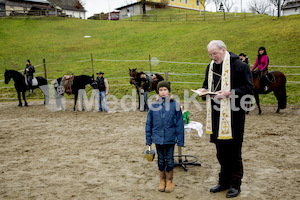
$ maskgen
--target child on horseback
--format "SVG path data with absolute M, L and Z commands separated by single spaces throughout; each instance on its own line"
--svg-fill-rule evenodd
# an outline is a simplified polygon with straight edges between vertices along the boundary
M 260 47 L 258 50 L 258 55 L 256 59 L 255 63 L 252 69 L 250 70 L 252 71 L 257 67 L 260 72 L 260 74 L 261 78 L 265 80 L 264 90 L 267 91 L 269 88 L 269 83 L 271 82 L 268 77 L 267 75 L 268 73 L 268 69 L 269 59 L 267 55 L 266 49 L 264 47 Z
M 184 124 L 182 112 L 179 103 L 175 100 L 173 98 L 170 92 L 170 83 L 166 81 L 159 81 L 157 88 L 158 92 L 158 96 L 157 100 L 151 103 L 148 113 L 147 118 L 145 131 L 146 133 L 146 145 L 156 144 L 156 149 L 158 156 L 158 169 L 160 180 L 160 182 L 158 190 L 162 192 L 169 192 L 173 191 L 174 187 L 173 183 L 174 163 L 174 147 L 176 142 L 178 146 L 184 147 Z

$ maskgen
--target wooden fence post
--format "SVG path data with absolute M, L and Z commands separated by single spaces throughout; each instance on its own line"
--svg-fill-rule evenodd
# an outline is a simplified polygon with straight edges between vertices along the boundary
M 91 54 L 91 58 L 92 68 L 92 73 L 93 75 L 92 76 L 94 77 L 94 72 L 93 59 L 93 54 Z
M 163 79 L 166 81 L 168 81 L 168 72 L 166 70 L 164 73 L 165 78 Z
M 150 72 L 152 71 L 151 68 L 151 55 L 149 55 L 149 60 Z
M 46 62 L 44 58 L 43 60 L 44 74 L 45 78 L 47 79 L 46 65 Z

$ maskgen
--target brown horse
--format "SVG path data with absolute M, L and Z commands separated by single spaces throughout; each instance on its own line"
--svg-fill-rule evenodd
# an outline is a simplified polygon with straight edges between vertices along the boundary
M 129 67 L 130 83 L 130 84 L 134 84 L 136 87 L 140 87 L 140 76 L 141 72 L 138 72 L 136 68 L 134 69 L 130 69 Z M 157 91 L 157 87 L 158 83 L 159 82 L 165 79 L 159 74 L 152 74 L 150 78 L 148 75 L 148 77 L 150 80 L 150 91 L 155 91 L 153 90 Z
M 273 91 L 275 96 L 276 96 L 278 103 L 278 107 L 276 113 L 279 113 L 280 108 L 281 109 L 285 109 L 287 103 L 286 98 L 287 100 L 285 84 L 286 86 L 286 77 L 282 72 L 276 71 L 270 71 L 268 75 L 271 82 L 267 91 L 264 91 L 263 86 L 261 83 L 262 82 L 260 74 L 256 71 L 252 71 L 254 90 L 254 95 L 259 112 L 259 116 L 261 114 L 261 110 L 259 100 L 259 94 L 265 94 L 269 93 Z
M 139 89 L 141 86 L 141 81 L 140 76 L 141 72 L 139 72 L 138 73 L 137 68 L 131 69 L 129 67 L 130 83 L 131 84 L 135 85 L 139 99 L 139 103 L 138 110 L 140 107 L 140 102 Z M 149 90 L 152 91 L 154 91 L 154 89 L 157 93 L 157 86 L 160 81 L 164 80 L 164 78 L 159 74 L 154 74 L 150 76 L 146 76 L 149 78 L 150 86 Z

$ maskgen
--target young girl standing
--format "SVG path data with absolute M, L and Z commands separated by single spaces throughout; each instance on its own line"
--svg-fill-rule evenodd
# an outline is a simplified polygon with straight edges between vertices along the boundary
M 170 91 L 170 83 L 166 81 L 160 81 L 157 86 L 158 94 L 158 98 L 156 101 L 151 103 L 148 113 L 145 131 L 146 133 L 146 145 L 150 145 L 155 142 L 158 159 L 158 168 L 160 178 L 160 182 L 158 190 L 162 192 L 169 192 L 173 191 L 174 187 L 173 183 L 174 165 L 174 147 L 176 142 L 178 146 L 184 147 L 184 124 L 182 112 L 180 106 L 178 102 L 172 98 Z

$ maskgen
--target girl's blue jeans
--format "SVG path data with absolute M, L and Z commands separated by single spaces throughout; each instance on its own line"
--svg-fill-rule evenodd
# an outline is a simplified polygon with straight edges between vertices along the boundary
M 175 144 L 170 144 L 162 145 L 156 144 L 156 149 L 158 157 L 158 167 L 160 171 L 164 171 L 166 169 L 167 172 L 169 172 L 173 170 L 174 168 L 174 148 Z

